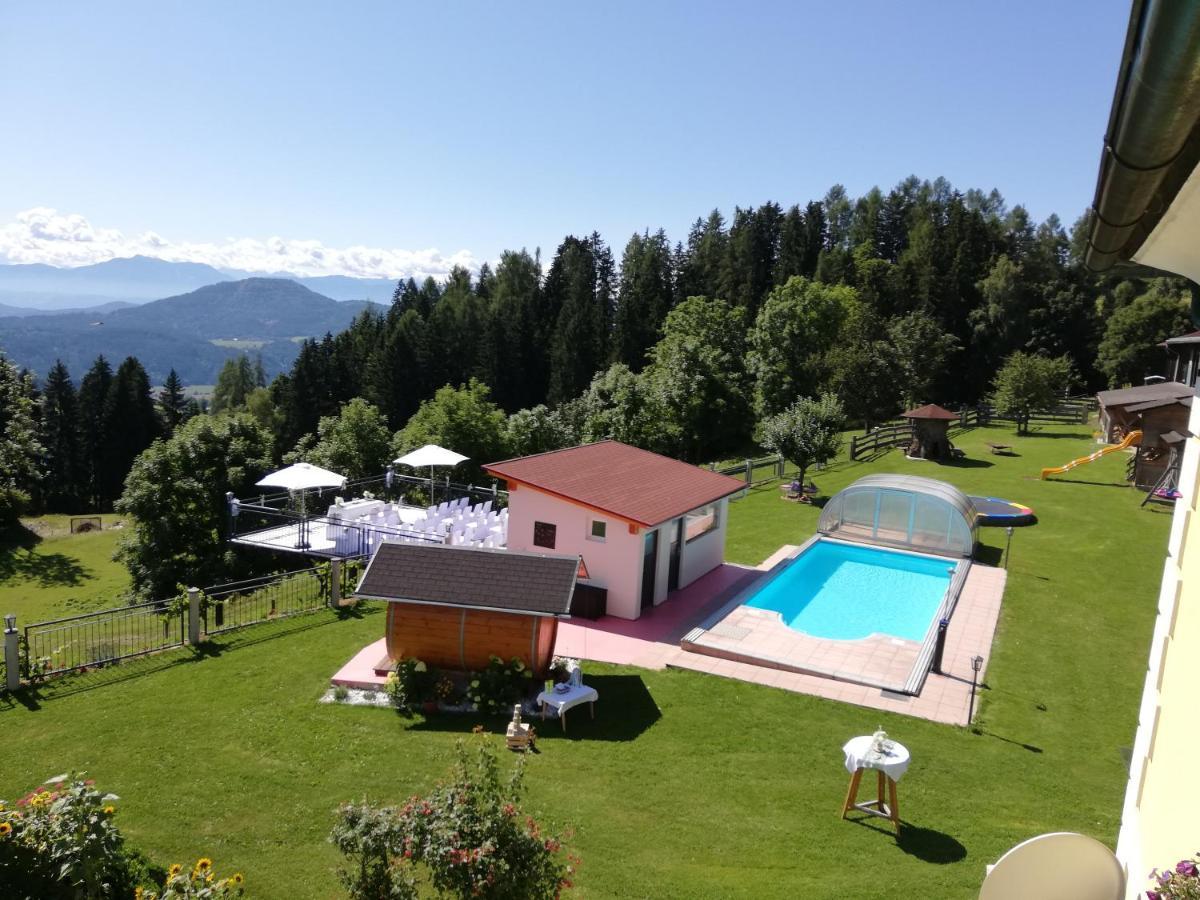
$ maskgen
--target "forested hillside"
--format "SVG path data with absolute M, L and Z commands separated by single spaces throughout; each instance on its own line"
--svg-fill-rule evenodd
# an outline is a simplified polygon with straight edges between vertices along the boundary
M 351 397 L 364 396 L 382 409 L 392 427 L 400 427 L 439 386 L 479 379 L 506 412 L 546 404 L 569 416 L 572 402 L 596 391 L 720 402 L 721 418 L 674 410 L 674 426 L 692 414 L 710 434 L 686 437 L 687 455 L 709 456 L 749 442 L 755 417 L 775 411 L 800 395 L 835 391 L 853 420 L 879 421 L 918 401 L 958 405 L 985 397 L 1001 361 L 1015 351 L 1069 359 L 1073 375 L 1063 390 L 1089 390 L 1159 371 L 1156 341 L 1187 327 L 1181 283 L 1096 277 L 1082 266 L 1079 227 L 1069 234 L 1056 216 L 1035 223 L 1021 205 L 1009 208 L 998 192 L 958 191 L 942 178 L 932 182 L 911 177 L 886 193 L 875 189 L 855 199 L 836 185 L 822 199 L 786 208 L 774 203 L 696 219 L 685 241 L 674 242 L 661 230 L 632 235 L 618 260 L 599 234 L 566 237 L 547 264 L 524 250 L 505 252 L 494 271 L 485 266 L 476 279 L 459 269 L 443 284 L 402 282 L 386 315 L 361 317 L 346 333 L 304 344 L 293 368 L 273 385 L 283 444 L 290 445 Z M 682 306 L 691 297 L 710 298 L 708 306 Z M 1105 345 L 1109 324 L 1122 332 Z

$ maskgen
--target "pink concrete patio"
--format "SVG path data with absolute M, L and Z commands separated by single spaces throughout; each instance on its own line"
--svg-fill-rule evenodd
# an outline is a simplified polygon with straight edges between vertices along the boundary
M 596 661 L 661 669 L 678 652 L 681 639 L 698 623 L 730 599 L 750 581 L 761 574 L 758 570 L 726 563 L 674 594 L 661 605 L 645 611 L 638 620 L 627 620 L 609 616 L 593 621 L 574 619 L 563 621 L 559 626 L 554 654 Z
M 755 569 L 725 563 L 635 621 L 606 617 L 593 622 L 577 619 L 560 623 L 555 654 L 594 661 L 654 669 L 675 668 L 691 670 L 946 723 L 965 724 L 971 690 L 971 658 L 979 654 L 986 661 L 979 677 L 983 681 L 1000 608 L 1006 576 L 1005 570 L 973 564 L 949 625 L 942 675 L 930 673 L 917 697 L 818 675 L 788 671 L 684 650 L 679 643 L 694 627 L 733 598 L 745 586 L 794 548 L 783 548 Z M 375 671 L 386 652 L 383 638 L 361 649 L 333 678 L 331 683 L 351 688 L 380 689 L 387 679 Z

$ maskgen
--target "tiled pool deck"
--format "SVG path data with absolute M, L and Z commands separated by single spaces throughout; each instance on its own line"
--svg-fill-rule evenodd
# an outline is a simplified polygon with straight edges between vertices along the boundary
M 690 651 L 679 645 L 692 629 L 735 597 L 748 583 L 797 550 L 789 546 L 781 549 L 756 569 L 725 564 L 681 591 L 636 621 L 605 618 L 592 623 L 574 619 L 560 624 L 556 653 L 587 659 L 646 667 L 687 669 L 942 722 L 960 724 L 966 723 L 971 687 L 971 657 L 978 655 L 985 659 L 978 681 L 984 681 L 1007 575 L 1004 570 L 973 563 L 961 592 L 948 629 L 942 675 L 929 673 L 918 695 L 903 694 L 885 688 Z M 880 672 L 904 680 L 915 657 L 915 642 L 892 643 L 890 638 L 862 641 L 818 641 L 786 628 L 776 619 L 766 622 L 765 635 L 783 651 L 795 639 L 815 641 L 822 646 L 810 648 L 828 667 L 856 668 L 863 676 Z M 733 648 L 749 636 L 731 630 L 727 636 Z M 791 634 L 780 634 L 772 625 L 777 624 Z M 739 621 L 735 627 L 749 628 Z M 763 612 L 741 608 L 748 613 Z

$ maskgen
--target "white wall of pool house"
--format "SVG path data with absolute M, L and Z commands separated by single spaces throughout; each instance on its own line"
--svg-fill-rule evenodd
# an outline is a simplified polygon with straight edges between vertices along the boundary
M 521 483 L 509 495 L 508 549 L 582 556 L 589 577 L 579 582 L 607 590 L 607 615 L 636 620 L 642 613 L 643 558 L 646 534 L 658 531 L 653 605 L 663 603 L 669 596 L 670 544 L 682 516 L 652 527 L 635 525 L 632 530 L 627 520 L 551 494 Z M 717 523 L 711 530 L 681 544 L 678 588 L 683 588 L 723 563 L 728 513 L 728 497 L 714 503 Z M 552 549 L 534 544 L 535 522 L 555 525 L 555 545 Z M 592 522 L 604 522 L 605 540 L 596 540 L 592 536 Z

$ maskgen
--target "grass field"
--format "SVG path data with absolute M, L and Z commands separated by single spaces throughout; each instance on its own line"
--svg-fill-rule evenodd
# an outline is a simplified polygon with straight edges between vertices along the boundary
M 577 716 L 567 738 L 549 726 L 529 766 L 530 808 L 577 830 L 574 844 L 583 857 L 578 894 L 585 897 L 974 898 L 986 865 L 1017 841 L 1047 830 L 1077 830 L 1114 842 L 1169 520 L 1165 509 L 1138 509 L 1142 495 L 1121 485 L 1124 456 L 1079 468 L 1070 481 L 1040 482 L 1037 471 L 1093 450 L 1087 428 L 1055 428 L 1021 439 L 1002 429 L 980 429 L 955 438 L 969 458 L 958 467 L 911 462 L 894 452 L 868 463 L 841 463 L 813 476 L 825 495 L 868 473 L 894 471 L 939 477 L 972 492 L 1007 497 L 1035 507 L 1040 524 L 1017 531 L 1012 544 L 1010 576 L 976 732 L 688 672 L 587 666 L 587 680 L 600 691 L 596 722 Z M 246 873 L 252 897 L 336 898 L 336 854 L 325 840 L 337 802 L 366 795 L 385 802 L 425 789 L 444 771 L 453 739 L 476 723 L 474 718 L 399 719 L 389 711 L 317 704 L 333 670 L 384 629 L 378 608 L 342 617 L 324 613 L 228 635 L 197 656 L 181 651 L 49 685 L 17 699 L 0 695 L 0 733 L 6 738 L 0 797 L 10 798 L 53 773 L 79 768 L 122 797 L 117 819 L 132 842 L 161 864 L 205 854 Z M 900 841 L 874 826 L 841 821 L 837 815 L 846 787 L 840 744 L 880 725 L 911 749 L 914 762 L 899 787 L 904 830 Z M 727 558 L 750 564 L 813 533 L 818 510 L 782 501 L 774 483 L 731 505 Z M 985 529 L 983 559 L 996 561 L 1002 548 L 1003 529 Z M 1019 456 L 991 457 L 982 443 L 1002 436 Z M 0 578 L 0 604 L 30 591 Z M 53 551 L 76 560 L 75 538 Z
M 69 515 L 53 515 L 26 521 L 20 529 L 0 538 L 0 614 L 16 613 L 21 624 L 122 604 L 129 591 L 129 580 L 126 570 L 111 559 L 124 530 L 111 527 L 122 519 L 112 515 L 102 516 L 103 530 L 70 535 Z

